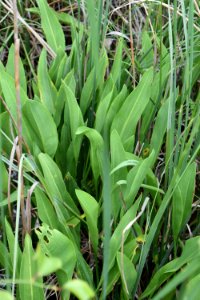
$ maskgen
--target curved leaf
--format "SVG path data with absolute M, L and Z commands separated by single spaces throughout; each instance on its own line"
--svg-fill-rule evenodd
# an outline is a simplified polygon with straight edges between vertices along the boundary
M 63 288 L 68 290 L 73 294 L 80 300 L 88 300 L 95 297 L 95 296 L 94 292 L 85 281 L 79 279 L 75 279 L 70 281 L 69 281 L 65 284 Z
M 99 209 L 99 205 L 93 197 L 89 194 L 85 192 L 80 190 L 76 190 L 76 194 L 78 198 L 82 208 L 86 216 L 88 228 L 89 228 L 90 238 L 92 242 L 96 255 L 97 255 L 98 241 L 98 230 L 97 225 Z

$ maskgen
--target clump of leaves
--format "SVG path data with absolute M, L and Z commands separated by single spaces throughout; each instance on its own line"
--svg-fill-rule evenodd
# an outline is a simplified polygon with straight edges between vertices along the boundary
M 68 20 L 68 14 L 60 15 L 50 8 L 45 0 L 37 0 L 38 9 L 31 12 L 40 14 L 43 32 L 51 51 L 42 50 L 38 62 L 37 71 L 31 84 L 27 82 L 26 75 L 22 62 L 20 60 L 20 93 L 22 109 L 23 154 L 19 169 L 14 159 L 16 128 L 17 117 L 15 100 L 14 65 L 14 49 L 11 45 L 6 65 L 0 64 L 0 92 L 4 104 L 0 116 L 3 147 L 1 157 L 4 199 L 0 203 L 9 219 L 8 208 L 12 206 L 10 219 L 16 219 L 15 233 L 7 220 L 1 219 L 4 241 L 0 243 L 0 263 L 11 281 L 3 281 L 18 299 L 45 299 L 48 290 L 60 293 L 62 299 L 69 299 L 71 293 L 80 299 L 100 298 L 121 299 L 131 299 L 139 294 L 140 298 L 151 297 L 158 300 L 170 293 L 174 296 L 177 288 L 181 283 L 180 294 L 183 299 L 191 290 L 191 286 L 196 288 L 199 275 L 198 255 L 199 237 L 191 238 L 183 245 L 187 230 L 186 225 L 194 214 L 192 205 L 195 194 L 196 159 L 200 148 L 199 137 L 199 94 L 190 99 L 185 86 L 176 86 L 176 80 L 171 82 L 170 72 L 174 72 L 172 62 L 172 44 L 167 49 L 157 34 L 154 42 L 161 58 L 155 67 L 152 39 L 148 31 L 144 30 L 142 34 L 142 50 L 136 54 L 136 68 L 135 87 L 133 88 L 131 76 L 127 76 L 132 70 L 127 44 L 122 38 L 118 40 L 113 64 L 99 36 L 98 18 L 101 7 L 97 11 L 93 1 L 87 1 L 87 6 L 89 29 L 82 23 L 71 19 L 72 45 L 70 51 L 66 52 L 66 43 L 61 24 Z M 23 234 L 31 224 L 31 232 L 25 234 L 24 242 L 18 241 L 17 235 L 20 228 L 19 219 L 19 186 L 20 176 L 12 180 L 11 194 L 7 196 L 9 179 L 8 172 L 9 167 L 20 174 L 23 168 L 26 220 L 27 226 L 19 231 Z M 195 78 L 190 78 L 190 93 L 195 85 Z M 186 91 L 180 100 L 178 89 Z M 3 292 L 5 298 L 12 299 L 10 295 Z M 177 119 L 176 112 L 180 108 L 180 114 Z M 148 275 L 148 280 L 143 273 L 143 268 Z M 104 40 L 105 30 L 103 26 L 102 35 Z M 190 65 L 191 70 L 195 69 L 196 65 Z M 195 221 L 191 221 L 191 226 L 196 226 Z M 54 280 L 52 274 L 56 275 L 56 286 Z M 55 59 L 49 56 L 55 52 Z M 184 122 L 183 131 L 179 125 Z M 165 160 L 161 155 L 166 151 Z M 27 85 L 32 92 L 28 93 Z

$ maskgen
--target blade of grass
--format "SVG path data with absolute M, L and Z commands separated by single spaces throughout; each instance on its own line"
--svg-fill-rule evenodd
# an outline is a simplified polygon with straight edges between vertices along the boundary
M 18 153 L 17 151 L 18 164 L 19 166 L 22 155 L 22 147 L 23 143 L 22 130 L 22 114 L 21 105 L 22 107 L 20 92 L 20 42 L 18 28 L 18 14 L 17 1 L 13 0 L 14 23 L 14 69 L 15 81 L 16 97 L 17 123 L 18 145 Z M 23 232 L 26 232 L 26 225 L 24 207 L 24 186 L 23 175 L 23 171 L 21 172 L 20 185 L 21 185 L 19 189 L 21 193 L 20 195 L 21 211 L 22 222 L 23 228 Z
M 14 249 L 13 266 L 13 270 L 12 289 L 12 295 L 14 298 L 15 289 L 16 271 L 18 255 L 18 246 L 19 228 L 20 213 L 21 197 L 21 184 L 22 172 L 24 156 L 25 156 L 23 153 L 20 159 L 19 165 L 18 180 L 18 185 L 17 204 L 16 218 L 15 231 L 15 238 Z
M 165 184 L 167 185 L 168 182 L 170 182 L 170 178 L 172 178 L 173 170 L 173 155 L 171 155 L 173 151 L 174 145 L 174 134 L 175 114 L 175 92 L 173 89 L 174 85 L 176 85 L 175 79 L 174 76 L 174 55 L 173 57 L 174 50 L 173 39 L 172 28 L 172 24 L 171 13 L 169 9 L 168 10 L 169 23 L 168 26 L 169 37 L 170 53 L 170 66 L 171 70 L 170 75 L 171 73 L 170 80 L 170 94 L 169 98 L 168 115 L 167 128 L 166 149 L 166 161 L 169 162 L 166 166 L 166 173 Z M 168 0 L 168 5 L 170 5 L 170 1 Z
M 104 257 L 103 266 L 103 300 L 107 299 L 106 298 L 106 295 L 107 287 L 109 279 L 108 277 L 109 267 L 109 257 L 110 253 L 109 248 L 111 232 L 110 222 L 111 220 L 111 192 L 110 171 L 109 151 L 107 147 L 105 145 L 104 149 L 103 162 L 103 214 L 103 224 L 104 238 L 103 259 Z

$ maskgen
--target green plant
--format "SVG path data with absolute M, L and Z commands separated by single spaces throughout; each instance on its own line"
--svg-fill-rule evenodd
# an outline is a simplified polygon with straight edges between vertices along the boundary
M 121 37 L 116 41 L 114 57 L 105 45 L 108 18 L 109 0 L 104 8 L 92 1 L 86 1 L 85 10 L 88 17 L 81 22 L 81 4 L 78 0 L 78 20 L 66 13 L 59 13 L 50 8 L 46 0 L 36 0 L 38 6 L 27 9 L 33 15 L 41 18 L 41 25 L 46 41 L 38 59 L 37 70 L 32 72 L 31 82 L 27 82 L 27 72 L 20 59 L 20 95 L 22 114 L 23 154 L 19 157 L 15 138 L 17 134 L 17 113 L 15 100 L 14 47 L 10 46 L 6 64 L 0 63 L 0 94 L 2 101 L 0 118 L 1 126 L 1 165 L 2 175 L 1 224 L 3 239 L 0 243 L 0 264 L 5 270 L 6 278 L 0 281 L 18 299 L 47 299 L 50 291 L 61 295 L 62 300 L 71 298 L 70 293 L 80 299 L 132 299 L 137 295 L 142 298 L 162 299 L 166 296 L 175 297 L 176 292 L 182 299 L 190 293 L 191 286 L 196 288 L 199 277 L 198 253 L 199 236 L 188 239 L 186 232 L 188 221 L 193 231 L 198 230 L 198 218 L 191 204 L 199 202 L 195 191 L 195 181 L 198 165 L 200 121 L 200 98 L 197 89 L 199 55 L 194 55 L 199 48 L 199 39 L 193 26 L 194 12 L 192 1 L 188 2 L 188 23 L 184 4 L 181 0 L 182 18 L 177 17 L 177 1 L 174 6 L 173 23 L 169 4 L 168 9 L 168 32 L 163 32 L 162 23 L 158 26 L 150 21 L 152 12 L 149 5 L 150 16 L 146 13 L 146 21 L 142 34 L 141 50 L 132 55 L 126 41 Z M 184 29 L 183 40 L 187 46 L 174 65 L 177 54 L 175 37 L 182 24 Z M 20 196 L 23 187 L 25 198 L 25 224 L 20 225 Z M 71 46 L 66 52 L 66 37 L 60 23 L 71 25 Z M 18 173 L 18 178 L 11 181 L 9 169 Z M 152 33 L 147 30 L 149 22 L 157 31 Z M 8 187 L 10 180 L 12 185 L 10 194 Z M 24 188 L 21 183 L 23 172 Z M 14 152 L 20 164 L 16 163 Z

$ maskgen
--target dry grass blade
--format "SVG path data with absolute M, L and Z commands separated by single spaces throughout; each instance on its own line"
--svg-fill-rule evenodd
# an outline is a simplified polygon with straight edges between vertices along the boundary
M 110 15 L 112 16 L 115 12 L 132 4 L 135 4 L 140 5 L 149 2 L 154 3 L 160 5 L 161 5 L 166 8 L 172 11 L 174 11 L 174 7 L 162 2 L 153 0 L 147 0 L 149 1 L 143 0 L 138 0 L 133 1 L 129 1 L 129 2 L 115 8 L 111 11 Z M 200 27 L 195 24 L 193 24 L 194 28 L 198 31 L 200 32 Z M 196 2 L 196 1 L 194 2 L 197 10 L 198 15 L 200 13 L 199 8 Z M 179 16 L 183 17 L 183 15 L 178 9 L 176 12 Z M 188 22 L 189 20 L 186 16 L 186 21 Z
M 10 218 L 13 226 L 13 222 L 12 211 L 10 198 L 11 190 L 11 179 L 12 167 L 14 159 L 14 156 L 15 154 L 18 141 L 18 137 L 16 137 L 14 141 L 10 156 L 9 172 L 8 177 L 8 195 L 7 193 L 8 201 L 8 207 Z
M 21 109 L 20 88 L 20 78 L 19 61 L 20 41 L 18 35 L 18 17 L 17 19 L 18 13 L 17 4 L 16 0 L 13 0 L 14 23 L 14 48 L 15 46 L 14 64 L 15 86 L 16 90 L 16 97 L 17 117 L 17 122 L 18 142 L 18 150 L 17 154 L 18 160 L 18 164 L 19 166 L 21 160 L 22 154 L 22 146 L 23 142 L 22 131 L 22 113 Z M 20 196 L 21 212 L 22 218 L 23 230 L 25 233 L 26 229 L 25 215 L 24 208 L 24 188 L 23 173 L 23 169 L 21 173 L 20 184 L 20 192 L 21 190 Z
M 27 29 L 38 41 L 41 45 L 45 48 L 52 58 L 55 58 L 56 56 L 56 54 L 51 48 L 44 40 L 29 24 L 20 16 L 20 15 L 18 11 L 17 18 Z M 7 8 L 7 11 L 14 15 L 14 12 L 12 4 L 9 2 L 7 0 L 5 4 L 2 0 L 1 1 L 1 3 L 6 10 Z
M 31 197 L 34 190 L 37 186 L 40 183 L 37 181 L 35 182 L 34 182 L 30 189 L 28 191 L 26 203 L 26 218 L 27 222 L 26 223 L 26 227 L 27 233 L 31 234 Z

